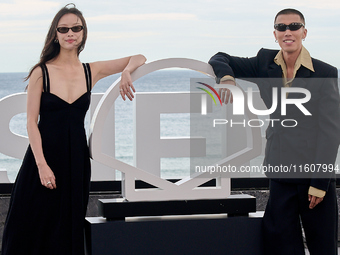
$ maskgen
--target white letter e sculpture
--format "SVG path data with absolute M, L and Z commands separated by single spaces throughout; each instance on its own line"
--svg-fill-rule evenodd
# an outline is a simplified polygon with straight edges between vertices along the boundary
M 101 99 L 96 108 L 91 122 L 90 133 L 90 150 L 92 159 L 113 169 L 113 171 L 117 170 L 122 172 L 122 196 L 129 201 L 153 201 L 176 200 L 211 199 L 226 198 L 230 195 L 230 178 L 213 176 L 208 173 L 200 173 L 193 176 L 187 177 L 175 183 L 168 181 L 143 169 L 132 166 L 102 152 L 102 141 L 104 140 L 103 133 L 104 124 L 112 105 L 120 95 L 119 91 L 120 77 L 110 86 Z M 190 69 L 202 72 L 214 78 L 213 70 L 209 64 L 199 61 L 191 59 L 177 58 L 171 59 L 163 59 L 146 64 L 137 69 L 131 76 L 133 82 L 145 75 L 154 71 L 173 67 Z M 243 150 L 241 154 L 234 154 L 216 163 L 221 166 L 230 164 L 241 165 L 245 160 L 249 160 L 260 153 L 262 144 L 260 134 L 253 132 L 259 132 L 259 129 L 251 129 L 249 136 L 252 140 L 248 142 L 248 147 Z M 136 189 L 135 184 L 135 180 L 141 180 L 156 187 L 151 189 Z M 211 179 L 216 179 L 216 186 L 205 188 L 198 187 Z M 188 95 L 188 102 L 190 92 Z

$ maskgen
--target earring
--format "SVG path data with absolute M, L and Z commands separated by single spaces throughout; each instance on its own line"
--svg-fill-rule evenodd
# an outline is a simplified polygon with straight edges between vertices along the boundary
M 56 40 L 55 38 L 54 43 L 58 43 L 59 42 L 57 38 Z
M 305 38 L 303 38 L 303 41 L 305 41 Z
M 275 40 L 276 43 L 278 43 L 278 40 Z

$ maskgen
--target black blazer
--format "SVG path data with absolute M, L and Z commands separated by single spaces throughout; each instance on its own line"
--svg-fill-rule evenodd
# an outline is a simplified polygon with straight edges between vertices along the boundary
M 281 113 L 281 99 L 280 89 L 283 85 L 281 68 L 273 61 L 279 50 L 261 49 L 255 57 L 249 58 L 234 57 L 224 53 L 219 52 L 210 59 L 209 64 L 214 68 L 217 84 L 223 76 L 228 75 L 238 78 L 253 81 L 258 85 L 262 99 L 269 109 L 272 105 L 272 87 L 278 88 L 278 108 L 270 115 L 270 119 L 277 119 L 281 121 L 275 121 L 273 126 L 269 125 L 266 131 L 267 144 L 266 144 L 264 165 L 278 166 L 282 165 L 290 168 L 290 173 L 283 173 L 267 174 L 268 177 L 291 183 L 307 183 L 316 188 L 327 191 L 329 182 L 335 179 L 335 173 L 331 170 L 334 165 L 340 141 L 340 117 L 338 79 L 338 72 L 336 68 L 328 64 L 312 58 L 313 65 L 315 72 L 311 71 L 303 66 L 299 67 L 291 87 L 301 87 L 310 91 L 311 99 L 303 105 L 312 115 L 305 115 L 294 105 L 287 105 L 287 112 L 284 117 Z M 294 127 L 283 127 L 280 122 L 285 119 L 295 119 L 298 124 Z M 289 93 L 288 98 L 306 97 L 303 93 Z

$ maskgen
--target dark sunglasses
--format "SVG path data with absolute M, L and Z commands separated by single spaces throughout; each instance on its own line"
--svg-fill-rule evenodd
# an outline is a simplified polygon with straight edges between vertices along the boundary
M 55 29 L 60 33 L 68 33 L 69 29 L 70 29 L 74 32 L 81 32 L 79 31 L 83 30 L 84 27 L 80 25 L 76 26 L 74 26 L 70 28 L 68 27 L 59 27 Z
M 277 30 L 282 32 L 287 30 L 288 28 L 291 31 L 296 31 L 300 29 L 300 28 L 305 26 L 304 25 L 303 23 L 299 23 L 293 22 L 295 23 L 292 23 L 288 25 L 282 23 L 278 24 L 276 24 L 275 23 L 274 28 Z

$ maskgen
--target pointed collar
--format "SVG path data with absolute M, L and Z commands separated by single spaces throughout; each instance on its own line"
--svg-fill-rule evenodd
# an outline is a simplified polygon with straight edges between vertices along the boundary
M 308 69 L 313 72 L 315 72 L 313 66 L 311 57 L 309 53 L 305 47 L 303 45 L 300 53 L 295 63 L 294 70 L 294 78 L 298 69 L 302 66 L 306 67 Z M 285 77 L 287 72 L 286 69 L 286 65 L 283 57 L 282 50 L 280 50 L 277 54 L 274 59 L 274 61 L 277 65 L 281 66 L 284 75 Z

